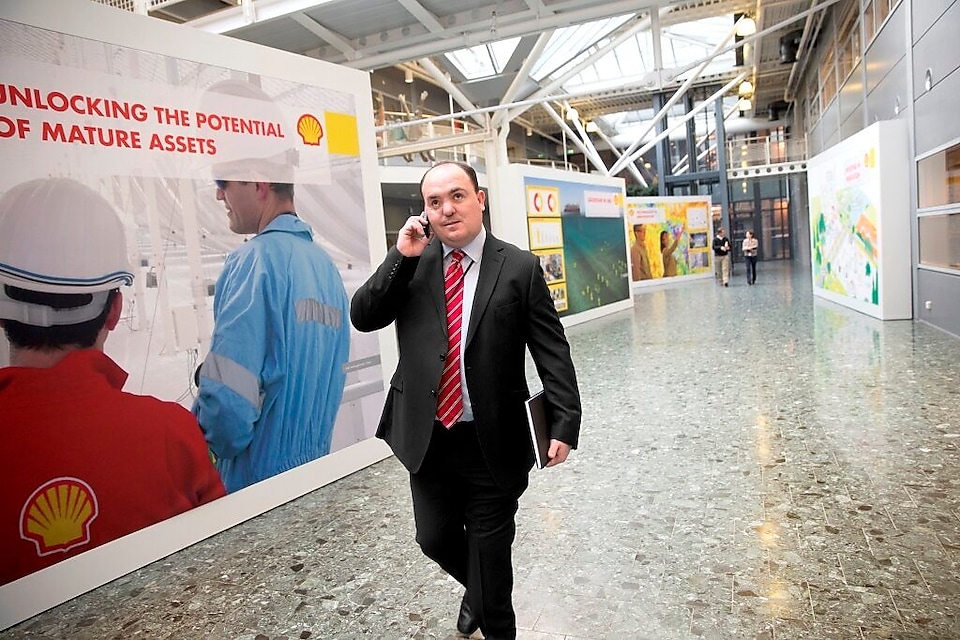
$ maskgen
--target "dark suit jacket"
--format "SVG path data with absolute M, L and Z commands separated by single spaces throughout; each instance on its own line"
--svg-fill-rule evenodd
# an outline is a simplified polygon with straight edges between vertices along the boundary
M 497 483 L 504 488 L 524 479 L 535 461 L 523 403 L 529 396 L 525 372 L 525 348 L 529 348 L 553 414 L 552 437 L 577 447 L 581 412 L 576 376 L 565 335 L 536 256 L 487 234 L 463 355 L 470 398 L 483 455 Z M 395 321 L 400 355 L 398 367 L 391 380 L 377 436 L 385 440 L 408 470 L 416 474 L 425 458 L 436 415 L 437 393 L 447 348 L 446 311 L 443 293 L 442 244 L 434 239 L 419 258 L 406 258 L 393 246 L 383 263 L 353 297 L 350 320 L 359 331 L 376 331 Z

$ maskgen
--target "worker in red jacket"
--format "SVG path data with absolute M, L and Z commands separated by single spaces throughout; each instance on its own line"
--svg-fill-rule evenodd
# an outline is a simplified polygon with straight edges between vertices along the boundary
M 15 186 L 0 201 L 0 323 L 10 344 L 10 366 L 0 369 L 0 450 L 5 454 L 0 476 L 0 584 L 4 584 L 224 495 L 226 491 L 211 461 L 202 432 L 189 411 L 177 404 L 121 391 L 128 374 L 102 351 L 108 334 L 118 324 L 123 304 L 119 286 L 132 283 L 123 226 L 110 204 L 90 188 L 68 179 L 39 179 Z

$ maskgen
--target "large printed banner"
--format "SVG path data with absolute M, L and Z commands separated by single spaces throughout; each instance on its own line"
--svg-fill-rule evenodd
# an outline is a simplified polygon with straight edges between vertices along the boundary
M 909 209 L 906 180 L 909 170 L 905 127 L 902 121 L 880 121 L 810 159 L 807 172 L 811 242 L 811 268 L 814 294 L 882 319 L 902 319 L 912 317 L 912 296 L 911 291 L 908 217 L 903 213 Z
M 622 237 L 623 213 L 623 188 L 526 176 L 522 179 L 526 194 L 529 249 L 538 255 L 558 313 L 562 316 L 584 312 L 615 302 L 629 299 L 629 287 L 623 276 L 626 270 L 625 248 Z
M 0 90 L 0 137 L 15 145 L 11 147 L 28 163 L 20 169 L 25 172 L 39 161 L 61 174 L 96 173 L 103 176 L 158 174 L 164 177 L 195 178 L 208 177 L 212 166 L 244 158 L 262 158 L 291 153 L 290 165 L 297 168 L 297 182 L 330 184 L 330 149 L 345 155 L 359 156 L 354 114 L 335 112 L 326 108 L 352 109 L 348 99 L 333 92 L 322 92 L 329 107 L 300 108 L 286 100 L 275 101 L 257 80 L 228 78 L 200 87 L 162 86 L 155 82 L 127 78 L 118 86 L 117 78 L 85 69 L 65 70 L 59 65 L 23 60 L 6 71 Z M 95 153 L 99 157 L 95 167 L 85 166 L 84 159 Z
M 349 297 L 371 272 L 366 209 L 381 210 L 374 180 L 364 179 L 375 159 L 362 162 L 359 111 L 369 109 L 370 89 L 352 76 L 360 73 L 311 60 L 315 73 L 303 73 L 313 84 L 118 45 L 0 19 L 0 193 L 37 178 L 66 177 L 92 188 L 115 209 L 126 230 L 135 286 L 123 292 L 125 304 L 121 324 L 108 336 L 105 352 L 130 374 L 125 390 L 191 406 L 196 395 L 193 372 L 206 355 L 213 326 L 212 307 L 214 285 L 227 255 L 250 238 L 231 233 L 224 204 L 218 200 L 214 179 L 294 183 L 297 215 L 313 228 L 315 240 L 336 263 Z M 352 333 L 345 391 L 328 451 L 332 453 L 372 437 L 383 398 L 377 335 Z M 144 30 L 168 28 L 153 21 L 126 15 L 131 25 Z M 32 462 L 14 455 L 0 477 Z M 55 539 L 53 545 L 84 553 L 84 545 Z M 178 45 L 211 36 L 185 30 Z M 22 544 L 9 548 L 5 537 L 2 555 L 27 552 Z M 219 43 L 226 48 L 253 47 L 224 37 Z M 131 464 L 105 455 L 101 464 Z M 4 610 L 4 621 L 21 613 Z M 70 447 L 70 443 L 49 443 L 53 447 Z M 260 60 L 274 54 L 259 52 Z
M 689 197 L 660 197 L 650 198 L 626 197 L 628 235 L 630 244 L 631 268 L 631 281 L 636 282 L 709 273 L 711 269 L 710 228 L 710 216 L 711 202 L 709 198 Z

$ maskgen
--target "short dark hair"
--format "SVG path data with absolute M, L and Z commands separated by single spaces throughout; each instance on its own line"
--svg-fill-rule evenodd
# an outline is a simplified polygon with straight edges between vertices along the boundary
M 468 164 L 463 162 L 451 160 L 446 160 L 437 163 L 430 167 L 423 175 L 420 182 L 420 187 L 421 195 L 424 181 L 429 172 L 438 167 L 444 165 L 454 165 L 460 168 L 469 178 L 474 188 L 475 192 L 479 192 L 480 188 L 477 174 L 474 168 Z
M 268 183 L 272 191 L 283 197 L 293 200 L 294 196 L 294 185 L 289 183 Z M 239 184 L 247 184 L 255 181 L 234 181 L 223 179 L 216 179 L 215 182 L 219 190 L 224 190 L 229 182 L 235 182 Z
M 280 196 L 293 200 L 294 198 L 294 185 L 290 183 L 270 183 L 270 189 Z
M 3 328 L 9 342 L 16 348 L 39 350 L 49 350 L 70 347 L 89 348 L 93 346 L 101 330 L 104 326 L 115 297 L 119 294 L 119 288 L 109 291 L 106 304 L 97 317 L 88 321 L 71 325 L 58 325 L 47 327 L 35 326 L 12 320 L 3 320 Z M 91 294 L 61 294 L 31 291 L 10 285 L 4 285 L 6 294 L 12 299 L 30 303 L 46 305 L 55 309 L 67 309 L 89 304 L 92 298 Z

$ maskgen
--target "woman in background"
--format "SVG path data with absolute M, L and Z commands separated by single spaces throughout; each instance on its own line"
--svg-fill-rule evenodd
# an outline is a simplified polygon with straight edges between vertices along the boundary
M 660 246 L 662 254 L 663 272 L 663 277 L 671 277 L 677 275 L 677 261 L 673 254 L 677 247 L 684 230 L 685 226 L 682 226 L 671 244 L 670 239 L 670 232 L 667 230 L 663 230 L 660 235 Z
M 753 285 L 756 281 L 756 268 L 758 252 L 758 241 L 755 236 L 753 231 L 748 230 L 742 244 L 742 251 L 745 258 L 746 266 L 746 272 L 748 285 Z

